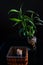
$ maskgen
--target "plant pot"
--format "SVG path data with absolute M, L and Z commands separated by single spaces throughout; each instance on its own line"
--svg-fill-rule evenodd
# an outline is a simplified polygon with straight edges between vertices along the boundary
M 35 47 L 36 49 L 36 44 L 37 40 L 36 37 L 32 37 L 30 40 L 28 36 L 27 38 L 28 44 L 32 45 L 34 49 Z
M 18 46 L 20 47 L 15 46 L 17 47 L 13 46 L 15 47 L 11 47 L 8 52 L 7 57 L 7 64 L 10 65 L 27 65 L 28 63 L 28 48 L 24 47 L 22 47 Z M 17 55 L 17 49 L 21 49 L 22 51 L 22 56 Z

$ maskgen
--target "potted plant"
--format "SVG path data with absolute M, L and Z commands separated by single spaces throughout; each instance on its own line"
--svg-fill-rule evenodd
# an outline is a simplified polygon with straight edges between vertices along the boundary
M 34 49 L 36 46 L 35 46 L 35 43 L 36 43 L 36 36 L 35 36 L 35 33 L 37 29 L 36 29 L 36 25 L 42 25 L 43 21 L 40 19 L 39 15 L 35 13 L 34 11 L 31 10 L 28 10 L 26 11 L 27 12 L 29 13 L 29 15 L 24 14 L 24 12 L 22 11 L 22 6 L 21 6 L 19 11 L 15 9 L 12 9 L 8 12 L 9 15 L 11 13 L 12 14 L 12 13 L 17 13 L 18 15 L 17 19 L 16 17 L 11 17 L 11 18 L 9 18 L 10 20 L 15 22 L 13 26 L 17 26 L 19 24 L 21 25 L 21 28 L 19 30 L 19 34 L 22 35 L 27 38 L 28 43 L 32 45 Z M 31 15 L 29 16 L 29 15 Z
M 34 50 L 35 47 L 36 49 L 36 43 L 35 45 L 36 41 L 36 38 L 35 33 L 37 30 L 36 24 L 37 25 L 42 25 L 43 23 L 43 22 L 40 18 L 38 14 L 37 15 L 34 11 L 30 10 L 25 11 L 30 14 L 28 15 L 26 15 L 22 9 L 22 5 L 20 8 L 20 10 L 13 9 L 9 10 L 8 15 L 12 16 L 9 14 L 15 13 L 16 14 L 17 12 L 18 16 L 16 17 L 10 17 L 9 19 L 12 21 L 14 21 L 14 26 L 13 24 L 14 27 L 17 26 L 17 28 L 19 23 L 21 26 L 18 31 L 20 36 L 24 35 L 23 36 L 25 37 L 26 37 L 26 38 L 28 42 L 28 44 L 32 45 Z M 13 46 L 15 47 L 11 47 L 9 51 L 8 50 L 7 59 L 9 65 L 15 65 L 13 64 L 17 65 L 18 63 L 22 65 L 27 65 L 28 63 L 28 49 L 24 47 L 19 47 L 15 46 L 17 47 Z M 25 52 L 25 56 L 21 55 Z M 15 15 L 14 14 L 14 16 L 15 16 Z M 22 54 L 22 52 L 23 52 L 23 53 Z

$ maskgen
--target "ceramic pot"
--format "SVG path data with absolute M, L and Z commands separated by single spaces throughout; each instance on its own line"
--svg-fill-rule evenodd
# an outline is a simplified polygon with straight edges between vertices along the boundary
M 30 40 L 28 36 L 27 38 L 28 44 L 32 45 L 34 49 L 36 46 L 37 39 L 34 35 L 34 38 L 33 36 Z

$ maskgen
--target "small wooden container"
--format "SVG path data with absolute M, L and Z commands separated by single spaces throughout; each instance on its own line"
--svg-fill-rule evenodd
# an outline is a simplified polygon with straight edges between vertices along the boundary
M 7 57 L 7 64 L 10 65 L 28 65 L 28 48 L 20 46 L 14 46 L 10 48 L 6 57 Z M 21 56 L 17 56 L 16 52 L 17 54 L 17 49 L 21 49 L 23 51 L 22 56 L 21 58 Z

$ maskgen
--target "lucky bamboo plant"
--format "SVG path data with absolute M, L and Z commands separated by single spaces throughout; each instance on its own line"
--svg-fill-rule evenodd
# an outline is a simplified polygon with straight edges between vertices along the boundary
M 36 37 L 34 35 L 35 35 L 36 30 L 37 30 L 36 25 L 43 25 L 43 21 L 40 18 L 38 14 L 36 14 L 34 11 L 30 10 L 25 11 L 28 13 L 29 15 L 27 15 L 23 12 L 23 10 L 22 10 L 22 6 L 20 7 L 20 10 L 12 9 L 11 10 L 10 9 L 8 13 L 9 15 L 13 13 L 17 13 L 18 15 L 17 18 L 16 17 L 11 17 L 9 18 L 10 20 L 15 22 L 13 26 L 15 27 L 15 26 L 18 26 L 18 24 L 22 25 L 22 27 L 20 27 L 20 29 L 19 29 L 19 34 L 21 34 L 24 35 L 26 37 L 29 44 L 31 44 L 33 46 L 33 48 L 36 48 L 36 44 L 35 44 L 36 43 Z M 15 15 L 14 15 L 15 16 Z M 30 16 L 29 16 L 30 15 Z
M 16 25 L 21 23 L 22 26 L 19 31 L 20 35 L 21 33 L 25 36 L 31 38 L 34 36 L 36 29 L 36 24 L 42 24 L 43 22 L 41 19 L 40 21 L 39 15 L 35 13 L 35 12 L 31 10 L 27 10 L 26 12 L 29 12 L 27 13 L 31 15 L 29 16 L 24 14 L 23 10 L 22 12 L 22 8 L 21 6 L 19 11 L 15 9 L 8 10 L 10 11 L 8 13 L 9 15 L 13 13 L 17 13 L 18 15 L 18 17 L 16 19 L 15 17 L 11 18 L 13 17 L 9 18 L 10 20 L 15 22 L 14 25 L 14 26 L 18 26 Z M 35 21 L 36 20 L 38 21 Z

